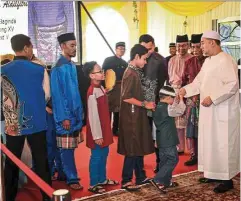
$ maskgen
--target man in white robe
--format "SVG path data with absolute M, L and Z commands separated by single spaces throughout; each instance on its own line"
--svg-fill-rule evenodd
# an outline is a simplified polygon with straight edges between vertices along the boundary
M 221 182 L 218 186 L 214 188 L 214 192 L 219 193 L 223 193 L 233 188 L 232 178 L 238 174 L 240 170 L 239 162 L 240 158 L 240 116 L 239 97 L 238 70 L 237 65 L 231 56 L 221 51 L 220 38 L 217 32 L 209 31 L 203 34 L 201 42 L 203 51 L 206 56 L 210 56 L 205 61 L 201 70 L 193 82 L 179 90 L 179 94 L 189 97 L 200 94 L 200 108 L 199 125 L 198 148 L 198 170 L 204 172 L 204 178 L 200 178 L 200 183 L 208 183 L 217 181 Z

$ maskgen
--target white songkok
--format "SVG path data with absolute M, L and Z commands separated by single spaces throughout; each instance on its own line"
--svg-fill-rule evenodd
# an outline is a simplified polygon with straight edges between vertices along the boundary
M 207 31 L 203 33 L 202 38 L 206 38 L 210 39 L 219 40 L 220 42 L 220 35 L 215 31 Z

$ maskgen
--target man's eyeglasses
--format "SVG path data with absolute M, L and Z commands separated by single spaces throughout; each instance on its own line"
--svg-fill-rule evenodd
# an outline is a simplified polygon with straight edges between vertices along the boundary
M 92 72 L 92 74 L 105 73 L 103 72 L 105 71 L 101 70 L 97 72 Z

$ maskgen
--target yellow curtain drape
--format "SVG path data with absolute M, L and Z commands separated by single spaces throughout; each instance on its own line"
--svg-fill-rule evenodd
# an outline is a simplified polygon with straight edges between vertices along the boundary
M 217 2 L 158 2 L 162 7 L 178 15 L 187 16 L 195 16 L 200 15 L 206 12 L 215 8 L 223 3 L 224 3 L 224 1 L 221 1 Z
M 147 2 L 140 2 L 139 7 L 139 31 L 140 35 L 148 33 L 147 32 Z

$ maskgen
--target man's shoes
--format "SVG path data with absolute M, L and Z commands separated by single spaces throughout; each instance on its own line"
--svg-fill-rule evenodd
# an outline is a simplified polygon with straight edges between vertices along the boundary
M 129 182 L 121 186 L 121 189 L 124 189 L 130 192 L 138 191 L 140 188 L 140 186 L 132 184 L 133 183 Z
M 191 156 L 191 158 L 183 164 L 186 166 L 191 166 L 196 165 L 198 161 L 196 156 Z
M 165 186 L 158 183 L 153 180 L 155 179 L 151 179 L 150 181 L 150 185 L 151 184 L 159 191 L 163 194 L 166 194 L 167 192 L 166 187 Z
M 199 178 L 198 182 L 199 181 L 201 183 L 207 183 L 220 182 L 220 180 L 210 179 L 206 178 L 202 177 L 204 178 Z
M 215 187 L 213 191 L 216 193 L 224 193 L 234 188 L 233 185 L 233 183 L 229 185 L 222 183 L 220 184 L 216 187 Z
M 138 185 L 148 184 L 153 180 L 151 178 L 147 178 L 145 179 L 141 182 L 140 183 L 138 182 L 135 184 Z

